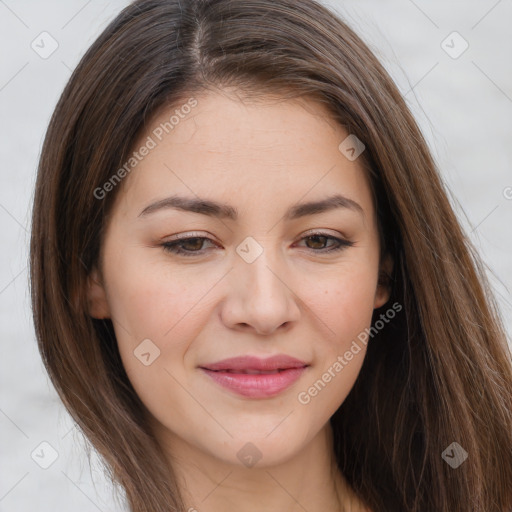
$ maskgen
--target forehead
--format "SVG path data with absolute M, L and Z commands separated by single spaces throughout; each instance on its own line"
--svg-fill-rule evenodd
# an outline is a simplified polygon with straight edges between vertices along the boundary
M 270 208 L 277 202 L 295 202 L 302 198 L 310 200 L 317 199 L 336 192 L 353 197 L 367 210 L 372 210 L 371 194 L 366 174 L 360 161 L 347 159 L 338 147 L 350 134 L 335 121 L 326 107 L 310 98 L 285 99 L 273 97 L 263 97 L 249 100 L 233 91 L 223 90 L 184 98 L 182 102 L 161 110 L 151 121 L 134 146 L 134 151 L 150 146 L 122 183 L 122 201 L 126 208 L 180 192 L 203 197 L 210 197 L 228 202 Z

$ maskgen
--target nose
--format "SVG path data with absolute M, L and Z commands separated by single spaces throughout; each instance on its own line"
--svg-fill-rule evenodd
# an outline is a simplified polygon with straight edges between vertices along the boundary
M 299 298 L 293 289 L 289 275 L 282 264 L 278 265 L 275 258 L 268 258 L 269 251 L 265 250 L 253 263 L 248 263 L 239 257 L 235 263 L 235 267 L 229 274 L 229 290 L 221 312 L 221 318 L 224 324 L 229 328 L 246 332 L 251 330 L 262 335 L 270 335 L 279 329 L 283 330 L 288 329 L 300 319 Z

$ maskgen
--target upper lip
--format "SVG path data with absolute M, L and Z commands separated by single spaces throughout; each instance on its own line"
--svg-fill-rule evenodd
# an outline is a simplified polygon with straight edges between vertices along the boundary
M 225 359 L 214 363 L 210 363 L 200 366 L 201 368 L 215 371 L 230 370 L 244 370 L 265 371 L 280 370 L 296 368 L 301 368 L 309 365 L 305 362 L 284 354 L 279 354 L 274 356 L 266 358 L 260 358 L 252 356 L 242 356 Z

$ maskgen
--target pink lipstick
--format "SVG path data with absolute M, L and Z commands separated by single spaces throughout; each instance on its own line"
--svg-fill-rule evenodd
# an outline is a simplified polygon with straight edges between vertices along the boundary
M 219 385 L 239 395 L 252 398 L 269 398 L 277 395 L 292 385 L 303 373 L 309 365 L 295 358 L 282 354 L 263 359 L 250 356 L 245 356 L 226 359 L 215 363 L 202 365 L 199 367 Z

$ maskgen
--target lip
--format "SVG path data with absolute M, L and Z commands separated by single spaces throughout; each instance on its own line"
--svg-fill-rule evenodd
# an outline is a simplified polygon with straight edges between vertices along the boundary
M 251 356 L 234 357 L 214 363 L 202 365 L 198 367 L 215 382 L 221 386 L 241 396 L 253 398 L 269 398 L 279 394 L 291 386 L 306 370 L 309 365 L 304 361 L 282 354 L 263 359 Z

